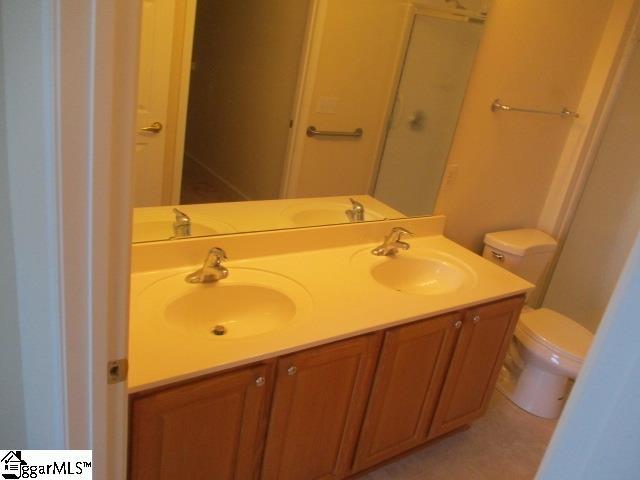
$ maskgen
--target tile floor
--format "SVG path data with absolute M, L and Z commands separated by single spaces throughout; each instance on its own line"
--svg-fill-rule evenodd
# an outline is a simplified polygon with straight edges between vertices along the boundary
M 451 436 L 411 455 L 373 471 L 360 478 L 366 480 L 527 480 L 533 479 L 557 421 L 536 417 L 518 408 L 499 392 L 495 391 L 487 414 L 472 425 L 470 429 Z

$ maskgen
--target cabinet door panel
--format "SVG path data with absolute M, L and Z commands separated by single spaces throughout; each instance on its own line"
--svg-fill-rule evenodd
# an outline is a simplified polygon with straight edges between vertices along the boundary
M 459 331 L 455 324 L 463 317 L 459 312 L 395 328 L 386 333 L 360 438 L 354 464 L 354 472 L 362 470 L 401 453 L 426 441 L 429 427 Z
M 486 305 L 470 310 L 466 313 L 461 332 L 445 382 L 429 436 L 433 438 L 467 424 L 483 415 L 490 399 L 523 303 L 523 296 Z
M 377 334 L 355 338 L 287 356 L 278 361 L 277 377 L 263 467 L 263 479 L 292 480 L 308 480 L 342 478 L 346 475 L 352 456 L 377 356 L 381 335 Z
M 134 480 L 167 480 L 181 478 L 216 480 L 252 479 L 257 477 L 266 424 L 267 404 L 270 388 L 266 385 L 259 386 L 255 381 L 260 377 L 265 377 L 273 382 L 267 372 L 274 370 L 262 364 L 147 395 L 133 400 L 131 408 L 131 434 L 130 478 Z

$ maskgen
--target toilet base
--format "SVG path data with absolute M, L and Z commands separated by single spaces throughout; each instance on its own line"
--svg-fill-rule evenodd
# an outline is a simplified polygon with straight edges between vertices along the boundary
M 510 368 L 508 363 L 503 366 L 496 388 L 518 406 L 528 412 L 540 417 L 552 419 L 559 417 L 566 400 L 568 389 L 568 377 L 555 375 L 529 364 L 525 365 L 521 371 Z

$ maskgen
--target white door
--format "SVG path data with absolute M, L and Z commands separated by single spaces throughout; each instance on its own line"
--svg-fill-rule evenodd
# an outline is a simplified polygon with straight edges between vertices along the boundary
M 161 205 L 166 163 L 165 140 L 165 131 L 167 119 L 174 26 L 175 0 L 143 0 L 138 83 L 136 152 L 133 172 L 134 192 L 134 207 Z M 143 128 L 149 129 L 143 132 Z

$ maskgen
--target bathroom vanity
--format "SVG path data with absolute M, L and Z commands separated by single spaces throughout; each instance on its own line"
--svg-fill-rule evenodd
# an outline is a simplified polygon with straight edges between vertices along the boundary
M 348 478 L 473 422 L 485 412 L 526 293 L 532 285 L 441 236 L 445 218 L 434 217 L 221 237 L 213 240 L 237 261 L 228 261 L 229 278 L 211 285 L 187 285 L 183 277 L 196 267 L 213 239 L 198 239 L 133 246 L 130 364 L 130 479 L 170 478 L 293 479 Z M 371 251 L 393 225 L 414 231 L 410 249 L 389 257 L 371 256 Z M 213 327 L 225 327 L 226 335 L 213 335 Z M 284 294 L 290 303 L 269 292 Z M 256 316 L 267 322 L 252 323 Z

